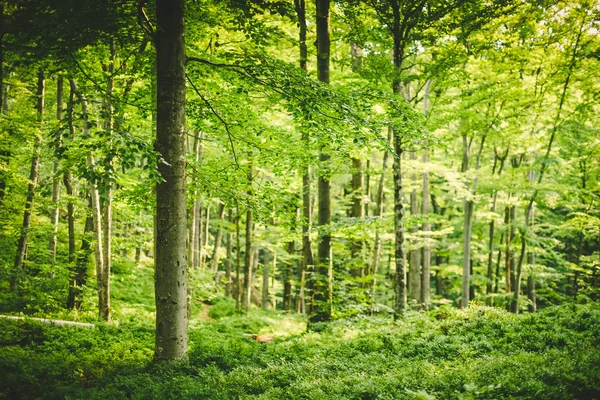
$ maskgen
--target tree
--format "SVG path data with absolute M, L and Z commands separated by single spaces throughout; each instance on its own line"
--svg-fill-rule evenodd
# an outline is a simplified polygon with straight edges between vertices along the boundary
M 156 123 L 157 129 L 156 150 L 161 157 L 158 164 L 158 170 L 162 180 L 156 186 L 155 250 L 156 254 L 155 296 L 156 300 L 156 340 L 154 358 L 155 362 L 187 359 L 187 340 L 188 317 L 187 304 L 186 215 L 186 122 L 184 22 L 185 9 L 183 0 L 157 0 L 156 5 L 157 24 L 156 37 L 156 80 L 157 86 Z

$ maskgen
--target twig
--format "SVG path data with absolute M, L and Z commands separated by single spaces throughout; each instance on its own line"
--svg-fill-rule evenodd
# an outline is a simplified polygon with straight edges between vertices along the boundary
M 196 93 L 210 109 L 213 114 L 220 120 L 224 127 L 228 135 L 235 163 L 239 168 L 239 165 L 234 145 L 232 138 L 232 133 L 230 132 L 229 125 L 219 114 L 213 107 L 207 99 L 203 96 L 190 78 L 186 72 L 186 77 L 189 82 Z

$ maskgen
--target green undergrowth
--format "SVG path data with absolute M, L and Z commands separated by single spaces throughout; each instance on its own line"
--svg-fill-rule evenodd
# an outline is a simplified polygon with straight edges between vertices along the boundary
M 159 398 L 200 399 L 589 399 L 600 398 L 600 305 L 567 305 L 547 309 L 535 314 L 516 316 L 497 309 L 478 307 L 463 311 L 446 308 L 424 314 L 408 314 L 401 322 L 367 317 L 335 321 L 317 332 L 308 332 L 302 317 L 254 309 L 246 316 L 236 315 L 232 300 L 217 298 L 211 300 L 207 317 L 201 320 L 193 317 L 190 323 L 189 362 L 155 366 L 151 363 L 154 337 L 152 321 L 144 318 L 107 325 L 99 325 L 94 329 L 58 328 L 29 321 L 0 321 L 0 397 L 11 399 L 84 399 L 152 399 Z M 273 337 L 273 343 L 259 343 L 244 334 L 265 334 Z

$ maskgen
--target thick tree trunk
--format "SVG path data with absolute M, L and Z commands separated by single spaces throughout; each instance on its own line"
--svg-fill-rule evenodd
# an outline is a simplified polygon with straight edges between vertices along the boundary
M 212 255 L 211 260 L 211 271 L 216 274 L 218 270 L 219 259 L 219 255 L 218 251 L 221 245 L 223 233 L 223 224 L 225 213 L 225 204 L 221 203 L 219 206 L 219 212 L 218 210 L 219 218 L 219 224 L 216 237 Z
M 56 116 L 59 125 L 55 140 L 55 159 L 53 165 L 52 205 L 50 219 L 53 228 L 49 243 L 49 259 L 51 263 L 55 263 L 56 259 L 59 210 L 58 204 L 60 196 L 60 178 L 58 172 L 60 164 L 59 165 L 60 150 L 62 143 L 62 124 L 63 102 L 63 76 L 58 74 L 57 81 L 57 93 Z
M 155 147 L 164 162 L 159 162 L 158 168 L 163 181 L 156 186 L 157 200 L 155 238 L 155 257 L 156 341 L 154 357 L 155 362 L 187 359 L 187 347 L 188 335 L 186 237 L 186 159 L 185 83 L 184 8 L 184 0 L 156 0 L 157 27 L 156 35 L 157 121 L 157 138 Z
M 329 277 L 331 246 L 331 237 L 328 231 L 331 220 L 330 172 L 328 168 L 330 163 L 330 155 L 323 150 L 318 157 L 323 171 L 318 180 L 318 207 L 319 211 L 318 220 L 319 225 L 324 231 L 321 236 L 318 248 L 318 254 L 317 269 L 314 275 L 313 292 L 310 321 L 311 323 L 330 320 L 332 315 L 332 305 L 330 301 L 331 294 L 329 290 L 330 286 Z M 329 83 L 330 79 L 329 65 L 330 61 L 330 0 L 316 0 L 317 61 L 318 77 L 321 82 Z
M 29 232 L 31 224 L 34 197 L 38 182 L 39 176 L 40 155 L 43 137 L 43 120 L 45 87 L 45 78 L 43 72 L 39 70 L 37 84 L 37 113 L 39 128 L 34 141 L 34 145 L 30 171 L 28 188 L 23 218 L 23 222 L 20 235 L 18 242 L 14 265 L 13 276 L 11 277 L 10 286 L 11 290 L 16 290 L 23 273 L 26 251 L 29 239 Z

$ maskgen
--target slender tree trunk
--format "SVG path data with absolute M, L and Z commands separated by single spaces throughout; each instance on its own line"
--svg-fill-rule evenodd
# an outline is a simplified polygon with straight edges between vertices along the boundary
M 383 157 L 382 169 L 380 178 L 378 183 L 374 216 L 381 217 L 383 213 L 384 187 L 385 187 L 385 177 L 389 162 L 389 152 L 385 150 Z M 375 300 L 376 284 L 376 277 L 378 273 L 379 265 L 379 260 L 382 246 L 381 235 L 379 228 L 376 228 L 371 271 L 373 277 L 371 283 L 372 296 Z M 392 127 L 388 127 L 387 143 L 391 145 L 393 132 Z
M 418 304 L 421 298 L 421 253 L 420 249 L 411 249 L 409 256 L 409 294 L 412 301 Z M 418 213 L 418 200 L 416 187 L 417 183 L 417 177 L 416 173 L 411 173 L 411 179 L 413 184 L 413 188 L 410 195 L 410 208 L 411 214 L 414 218 Z M 416 160 L 416 152 L 410 152 L 410 159 L 414 161 Z M 418 225 L 416 223 L 412 229 L 413 234 L 417 233 L 419 229 Z
M 430 238 L 431 224 L 429 223 L 430 203 L 430 185 L 429 172 L 426 170 L 423 174 L 422 209 L 422 213 L 425 219 L 423 230 L 425 233 L 424 240 L 421 281 L 421 296 L 420 301 L 424 310 L 428 310 L 430 301 L 430 279 L 431 253 Z M 429 94 L 432 81 L 428 80 L 425 85 L 423 99 L 423 114 L 426 119 L 429 111 Z M 425 148 L 423 153 L 422 160 L 426 169 L 429 162 L 429 149 Z
M 510 244 L 512 239 L 511 234 L 511 228 L 510 207 L 506 205 L 505 210 L 505 221 L 506 233 L 505 256 L 505 288 L 506 293 L 511 293 L 511 266 L 510 261 L 512 257 L 511 254 Z
M 363 219 L 365 215 L 363 186 L 364 188 L 364 173 L 362 160 L 356 158 L 352 158 L 352 200 L 351 217 L 358 219 Z M 351 275 L 355 277 L 364 277 L 364 261 L 362 255 L 363 244 L 361 240 L 354 240 L 351 244 L 351 259 L 356 263 L 351 268 Z
M 263 263 L 262 296 L 262 300 L 261 304 L 263 309 L 270 309 L 269 283 L 270 275 L 270 269 L 272 260 L 271 257 L 271 253 L 269 249 L 265 248 L 263 254 Z
M 155 238 L 155 260 L 156 264 L 155 285 L 156 311 L 156 341 L 154 358 L 155 362 L 187 359 L 188 323 L 187 300 L 186 224 L 186 177 L 185 70 L 184 19 L 184 0 L 156 0 L 157 27 L 156 35 L 157 101 L 157 138 L 155 148 L 165 162 L 158 162 L 158 169 L 163 181 L 156 186 L 157 200 Z
M 194 190 L 194 202 L 192 206 L 192 211 L 190 227 L 190 242 L 189 246 L 190 256 L 188 259 L 192 264 L 193 268 L 196 269 L 200 266 L 200 249 L 202 225 L 201 220 L 201 203 L 197 187 Z M 204 135 L 203 132 L 197 131 L 194 140 L 194 150 L 195 160 L 198 166 L 202 162 L 203 156 L 203 147 L 202 143 Z
M 240 217 L 239 206 L 236 206 L 236 289 L 235 293 L 236 299 L 236 312 L 242 312 L 241 305 L 242 294 L 241 281 L 241 255 L 240 232 Z
M 53 228 L 49 244 L 49 258 L 51 263 L 55 263 L 56 259 L 59 211 L 58 203 L 60 196 L 60 178 L 58 173 L 59 167 L 60 148 L 62 147 L 62 124 L 63 102 L 63 76 L 59 74 L 57 78 L 57 96 L 56 115 L 59 125 L 55 140 L 55 159 L 53 165 L 52 204 L 53 206 L 50 217 Z
M 249 205 L 246 212 L 246 233 L 245 256 L 244 279 L 244 294 L 242 300 L 242 308 L 244 312 L 248 312 L 251 301 L 252 286 L 253 260 L 252 232 L 253 224 L 253 211 Z M 252 190 L 253 174 L 253 170 L 252 163 L 249 163 L 247 178 L 248 180 L 248 199 L 251 199 L 253 194 Z
M 424 239 L 425 241 L 423 249 L 423 253 L 421 283 L 421 303 L 424 310 L 428 310 L 430 301 L 430 281 L 431 249 L 429 241 L 430 237 L 431 225 L 429 222 L 430 204 L 430 193 L 429 172 L 423 172 L 422 213 L 426 221 L 423 226 L 423 231 L 425 232 Z M 427 148 L 423 154 L 423 164 L 426 165 L 429 163 L 429 153 Z
M 207 249 L 209 242 L 210 215 L 211 207 L 212 205 L 210 201 L 209 201 L 205 211 L 205 219 L 203 237 L 203 242 L 201 242 L 201 269 L 206 265 L 206 253 L 205 249 Z
M 289 312 L 291 311 L 292 307 L 292 279 L 294 272 L 294 265 L 295 261 L 291 260 L 284 265 L 283 276 L 283 310 Z M 293 257 L 296 251 L 295 241 L 291 240 L 288 244 L 287 250 L 288 254 Z
M 106 321 L 110 321 L 110 277 L 112 253 L 112 235 L 113 213 L 112 207 L 113 177 L 110 177 L 102 183 L 101 210 L 104 268 L 102 275 L 102 282 L 101 287 L 103 292 L 101 298 L 103 301 L 99 304 L 100 312 L 102 319 Z M 114 64 L 116 57 L 116 50 L 114 38 L 110 41 L 110 59 L 107 70 L 108 78 L 106 93 L 107 97 L 104 102 L 105 106 L 106 119 L 104 123 L 104 127 L 106 138 L 110 142 L 112 138 L 114 126 L 114 108 L 112 102 L 112 95 L 114 87 L 114 82 L 113 78 L 114 70 Z M 112 172 L 114 167 L 112 161 L 107 161 L 106 164 L 107 169 Z
M 302 207 L 302 214 L 303 218 L 301 222 L 302 230 L 302 260 L 301 267 L 299 271 L 298 284 L 298 312 L 305 312 L 305 289 L 306 285 L 305 274 L 307 270 L 313 270 L 314 264 L 312 246 L 310 234 L 312 226 L 311 185 L 310 179 L 311 169 L 310 163 L 307 163 L 303 174 L 302 191 L 303 200 Z M 306 71 L 308 58 L 306 39 L 307 35 L 306 8 L 305 0 L 294 0 L 295 7 L 298 19 L 299 31 L 299 67 Z M 309 133 L 304 129 L 302 133 L 302 139 L 307 153 L 310 148 Z
M 37 114 L 39 127 L 34 142 L 33 154 L 31 164 L 28 189 L 23 217 L 23 222 L 20 235 L 18 242 L 14 265 L 13 276 L 11 277 L 10 286 L 11 290 L 16 290 L 23 274 L 26 250 L 28 245 L 33 208 L 34 197 L 38 182 L 39 176 L 39 170 L 40 156 L 43 137 L 43 120 L 45 87 L 45 79 L 43 71 L 39 71 L 37 83 Z
M 402 187 L 403 183 L 402 174 L 402 157 L 403 151 L 402 136 L 400 130 L 393 129 L 394 147 L 394 161 L 393 166 L 394 188 L 394 204 L 395 254 L 396 272 L 394 283 L 394 308 L 396 318 L 405 312 L 407 303 L 406 282 L 406 256 L 403 248 L 404 238 L 404 228 L 403 219 L 404 211 L 402 202 L 403 198 Z M 399 1 L 392 1 L 392 8 L 394 19 L 392 29 L 394 43 L 393 52 L 393 61 L 395 72 L 395 78 L 392 85 L 393 93 L 399 95 L 402 90 L 402 84 L 400 77 L 404 56 L 405 39 L 401 27 L 401 15 Z
M 66 166 L 63 175 L 63 180 L 68 198 L 67 203 L 68 240 L 69 246 L 68 260 L 71 266 L 75 260 L 75 225 L 73 197 L 74 194 L 72 182 L 73 182 L 72 174 L 69 168 Z M 75 136 L 75 129 L 73 115 L 74 102 L 75 92 L 71 87 L 69 96 L 68 111 L 69 139 L 72 141 Z
M 218 270 L 219 259 L 219 255 L 218 251 L 221 245 L 223 233 L 223 224 L 225 213 L 225 204 L 222 202 L 219 206 L 219 212 L 218 210 L 219 218 L 219 224 L 216 237 L 213 251 L 211 259 L 211 271 L 216 274 Z
M 96 265 L 96 274 L 98 286 L 99 317 L 104 318 L 102 311 L 107 302 L 104 297 L 105 293 L 103 286 L 104 280 L 103 276 L 104 272 L 104 264 L 102 231 L 100 197 L 96 182 L 92 181 L 90 184 L 90 191 L 95 238 L 94 249 Z M 82 112 L 82 116 L 84 124 L 84 138 L 90 138 L 90 125 L 87 99 L 78 89 L 75 80 L 70 79 L 70 83 L 71 89 L 78 98 L 81 104 Z M 87 167 L 93 170 L 95 163 L 93 155 L 90 152 L 87 157 Z
M 7 106 L 7 98 L 5 94 L 7 93 L 7 86 L 4 82 L 4 76 L 5 72 L 4 67 L 4 46 L 3 39 L 6 32 L 4 17 L 4 1 L 0 5 L 0 109 L 2 114 L 6 114 Z M 0 148 L 0 166 L 7 170 L 10 158 L 10 151 L 6 148 Z M 0 207 L 4 207 L 4 199 L 6 191 L 6 176 L 4 172 L 0 172 Z
M 319 160 L 323 171 L 318 180 L 318 205 L 319 211 L 318 220 L 319 226 L 323 229 L 318 248 L 318 258 L 316 275 L 314 273 L 313 296 L 310 319 L 311 323 L 330 320 L 332 315 L 332 305 L 330 301 L 331 295 L 329 291 L 330 285 L 329 280 L 331 237 L 328 231 L 331 220 L 330 172 L 328 168 L 330 163 L 330 155 L 322 150 L 319 156 Z M 329 66 L 330 62 L 330 0 L 316 0 L 317 61 L 318 77 L 321 82 L 330 83 L 330 78 Z
M 226 250 L 227 252 L 225 266 L 226 272 L 225 297 L 231 297 L 232 293 L 231 289 L 232 279 L 231 275 L 232 273 L 232 259 L 233 235 L 230 229 L 228 228 L 226 238 Z M 229 208 L 227 219 L 229 223 L 233 222 L 232 210 Z
M 91 251 L 91 246 L 90 235 L 92 235 L 93 229 L 93 218 L 89 215 L 86 220 L 79 253 L 78 253 L 75 267 L 71 274 L 71 283 L 69 286 L 69 292 L 67 302 L 67 307 L 70 309 L 78 309 L 81 307 L 83 299 L 82 293 L 87 277 L 87 268 Z M 88 195 L 89 208 L 91 208 L 91 197 Z

